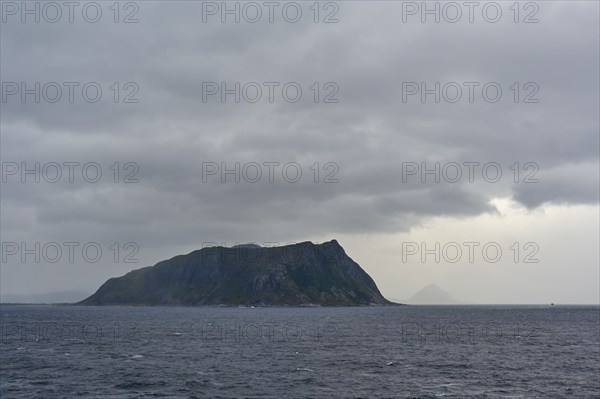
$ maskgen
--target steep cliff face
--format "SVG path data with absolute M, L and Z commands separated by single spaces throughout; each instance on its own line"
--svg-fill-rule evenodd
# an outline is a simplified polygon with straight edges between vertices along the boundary
M 319 305 L 328 306 L 393 305 L 382 296 L 373 280 L 358 264 L 348 257 L 337 241 L 333 240 L 322 244 L 307 242 L 287 246 L 266 248 L 253 245 L 243 245 L 230 248 L 220 247 L 206 248 L 160 262 L 153 266 L 135 270 L 121 277 L 109 279 L 92 295 L 78 304 L 85 305 L 246 305 L 291 306 Z

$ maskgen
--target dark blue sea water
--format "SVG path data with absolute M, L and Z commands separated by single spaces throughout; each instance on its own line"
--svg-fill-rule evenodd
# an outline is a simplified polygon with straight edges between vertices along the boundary
M 1 306 L 0 398 L 264 398 L 600 398 L 600 311 L 599 307 L 491 306 L 413 306 L 374 308 L 228 308 L 210 307 L 188 308 L 90 307 L 49 306 Z

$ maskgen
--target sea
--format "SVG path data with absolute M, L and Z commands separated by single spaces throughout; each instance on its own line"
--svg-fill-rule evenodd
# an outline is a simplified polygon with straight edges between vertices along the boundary
M 600 308 L 595 306 L 418 306 L 333 308 L 329 307 L 286 308 L 266 307 L 94 307 L 26 305 L 1 305 L 0 309 L 1 323 L 0 365 L 0 398 L 391 398 L 600 398 Z

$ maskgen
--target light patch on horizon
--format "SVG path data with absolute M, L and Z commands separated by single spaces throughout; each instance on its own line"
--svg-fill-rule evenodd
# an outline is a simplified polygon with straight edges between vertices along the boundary
M 600 237 L 598 232 L 599 206 L 546 206 L 530 211 L 509 199 L 494 199 L 500 214 L 486 214 L 467 219 L 445 218 L 432 219 L 406 233 L 365 236 L 337 236 L 340 242 L 353 259 L 363 266 L 375 280 L 384 296 L 399 299 L 407 299 L 426 285 L 434 283 L 450 293 L 455 300 L 468 303 L 511 304 L 528 303 L 599 304 L 600 278 L 598 244 Z M 485 243 L 495 242 L 501 245 L 504 254 L 497 263 L 486 262 L 479 251 L 475 251 L 475 263 L 469 263 L 465 242 L 480 242 L 479 250 Z M 433 249 L 436 241 L 440 243 L 440 262 L 436 263 L 433 255 L 427 255 L 425 264 L 421 262 L 420 252 L 414 256 L 407 256 L 407 262 L 402 261 L 402 244 L 410 242 L 427 243 L 426 249 Z M 509 248 L 516 241 L 522 245 L 531 241 L 539 245 L 539 252 L 534 256 L 540 263 L 524 263 L 524 258 L 530 251 L 520 250 L 521 261 L 515 264 L 514 257 L 515 252 Z M 455 263 L 444 261 L 442 246 L 452 242 L 460 244 L 464 252 L 461 260 Z M 448 252 L 452 261 L 455 253 Z

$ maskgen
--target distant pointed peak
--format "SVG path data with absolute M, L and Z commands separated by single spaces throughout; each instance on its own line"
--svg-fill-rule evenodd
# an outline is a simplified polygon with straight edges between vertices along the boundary
M 435 284 L 431 283 L 414 294 L 408 301 L 410 303 L 433 304 L 446 304 L 457 303 L 457 301 L 452 298 L 449 293 Z
M 435 283 L 431 283 L 420 290 L 419 292 L 431 292 L 442 293 L 446 295 L 448 295 L 448 293 L 443 289 L 436 284 Z

